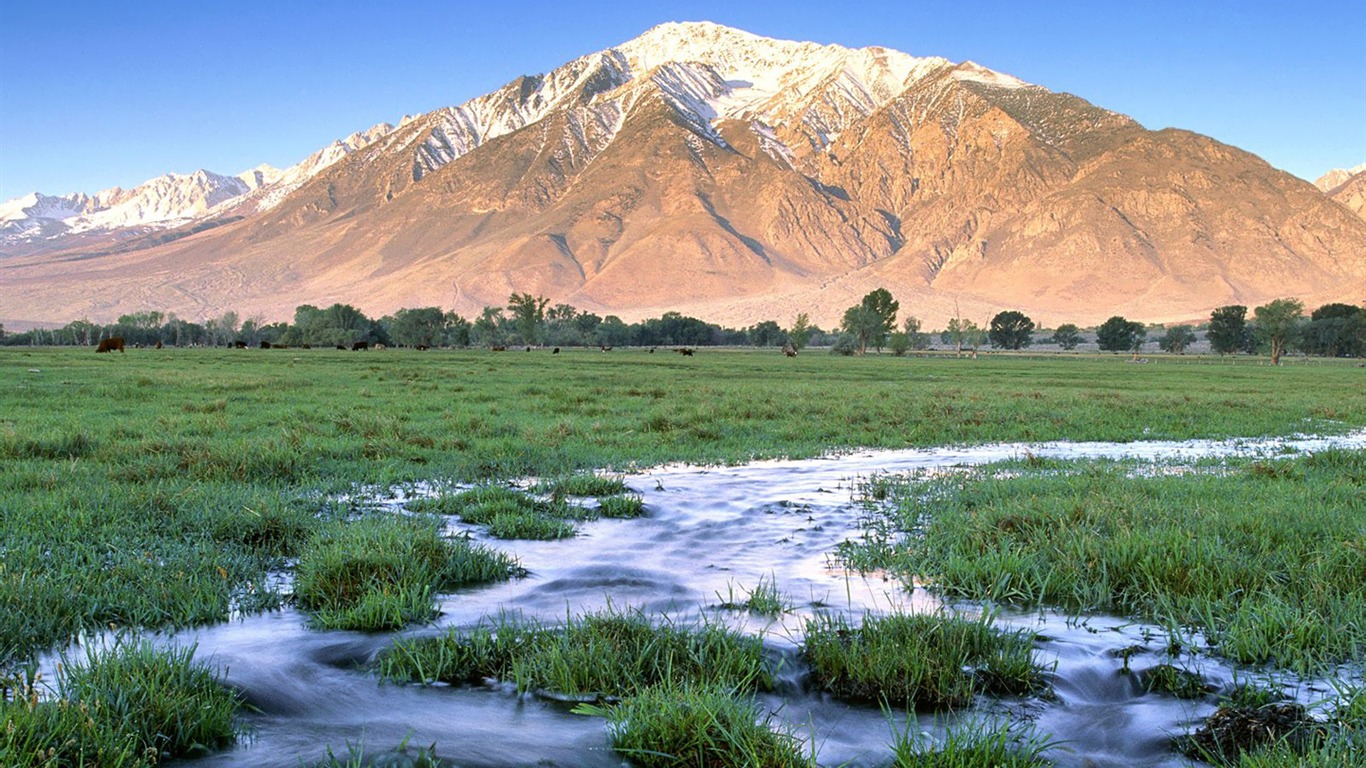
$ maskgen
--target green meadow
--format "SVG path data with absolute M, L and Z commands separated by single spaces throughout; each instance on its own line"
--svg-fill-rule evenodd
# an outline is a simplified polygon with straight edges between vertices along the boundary
M 1141 366 L 1121 356 L 843 357 L 809 351 L 791 360 L 774 351 L 702 350 L 692 357 L 642 350 L 533 352 L 163 349 L 96 355 L 90 349 L 3 349 L 0 353 L 0 676 L 5 721 L 21 728 L 3 747 L 47 743 L 23 729 L 76 716 L 28 698 L 32 659 L 87 631 L 191 627 L 296 601 L 318 627 L 389 629 L 431 618 L 436 593 L 519 574 L 515 560 L 439 532 L 439 514 L 475 515 L 502 539 L 573 537 L 575 520 L 640 514 L 639 501 L 616 482 L 585 479 L 596 470 L 615 476 L 666 462 L 734 463 L 866 447 L 896 448 L 1009 441 L 1178 439 L 1340 433 L 1366 426 L 1366 372 L 1347 361 L 1270 368 L 1248 360 L 1156 356 Z M 947 596 L 1116 612 L 1201 631 L 1230 659 L 1306 670 L 1361 659 L 1366 612 L 1366 508 L 1360 451 L 1300 459 L 1235 462 L 1232 471 L 1155 478 L 1136 475 L 1127 465 L 1019 462 L 1024 482 L 1005 479 L 1000 467 L 924 484 L 913 480 L 877 491 L 886 510 L 864 543 L 844 553 L 852 562 L 924 578 Z M 831 659 L 830 690 L 857 699 L 888 699 L 879 684 L 856 676 L 881 653 L 871 633 L 866 650 L 828 643 L 807 653 Z M 476 484 L 481 491 L 441 493 L 401 521 L 372 507 L 370 496 L 415 482 Z M 974 680 L 948 679 L 890 695 L 903 704 L 927 695 L 957 702 L 1008 677 L 1034 684 L 1028 660 L 1012 659 L 1013 671 Z M 744 754 L 783 754 L 772 764 L 802 764 L 801 746 L 789 733 L 736 746 Z M 120 730 L 88 750 L 143 765 L 146 739 Z M 735 701 L 729 683 L 670 681 L 672 700 Z M 618 748 L 628 755 L 648 754 L 652 738 L 618 727 Z M 535 498 L 501 492 L 498 480 L 541 477 Z M 970 639 L 947 643 L 989 655 L 991 634 L 968 626 Z M 293 568 L 297 594 L 279 595 L 268 573 Z M 986 732 L 963 738 L 974 749 L 1014 738 Z M 812 626 L 813 638 L 846 638 L 852 627 Z M 919 748 L 908 734 L 897 759 L 909 766 Z M 759 715 L 745 705 L 724 715 L 752 725 Z M 603 709 L 599 715 L 652 727 L 657 724 Z M 461 635 L 445 654 L 467 654 L 472 640 Z

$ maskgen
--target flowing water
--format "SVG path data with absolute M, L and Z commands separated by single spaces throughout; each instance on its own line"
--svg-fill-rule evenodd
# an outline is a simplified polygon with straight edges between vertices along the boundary
M 1002 716 L 1031 719 L 1039 733 L 1061 743 L 1048 755 L 1062 766 L 1179 766 L 1187 762 L 1170 750 L 1171 737 L 1190 731 L 1215 708 L 1208 700 L 1189 702 L 1143 691 L 1138 673 L 1167 660 L 1163 632 L 1153 627 L 1103 615 L 1074 620 L 1048 611 L 997 615 L 1002 624 L 1036 631 L 1036 659 L 1052 671 L 1055 698 L 995 701 L 947 718 L 923 716 L 915 724 L 871 707 L 849 706 L 804 689 L 798 646 L 802 623 L 817 610 L 860 616 L 865 612 L 934 610 L 940 605 L 929 592 L 878 576 L 847 573 L 831 561 L 836 544 L 861 533 L 853 487 L 859 477 L 993 462 L 1026 454 L 1059 459 L 1121 457 L 1157 460 L 1312 451 L 1328 447 L 1366 448 L 1366 431 L 1335 438 L 1224 441 L 1019 444 L 921 450 L 862 452 L 813 460 L 764 462 L 725 468 L 669 467 L 630 476 L 627 482 L 645 499 L 647 518 L 581 523 L 578 537 L 557 542 L 489 541 L 517 556 L 529 573 L 525 578 L 444 596 L 438 621 L 408 634 L 435 634 L 449 627 L 469 627 L 504 610 L 553 622 L 607 606 L 639 608 L 685 621 L 715 616 L 764 636 L 765 645 L 782 662 L 778 689 L 760 700 L 813 745 L 821 766 L 887 764 L 894 730 L 941 732 L 957 719 Z M 255 709 L 244 718 L 252 734 L 237 747 L 193 762 L 192 766 L 300 766 L 363 741 L 367 751 L 389 751 L 401 742 L 426 747 L 459 766 L 622 766 L 624 760 L 610 750 L 603 720 L 572 714 L 567 705 L 518 694 L 509 686 L 464 687 L 381 684 L 366 667 L 395 635 L 310 630 L 302 613 L 285 610 L 181 633 L 168 642 L 199 644 L 197 657 L 218 664 Z M 775 583 L 793 609 L 776 622 L 718 606 L 762 581 Z M 1236 672 L 1215 658 L 1185 659 L 1216 685 L 1230 687 Z M 1311 681 L 1298 683 L 1297 694 L 1307 702 L 1331 692 Z M 1116 651 L 1139 646 L 1126 670 Z M 383 503 L 401 510 L 402 496 Z M 1238 680 L 1256 679 L 1251 672 L 1240 670 Z

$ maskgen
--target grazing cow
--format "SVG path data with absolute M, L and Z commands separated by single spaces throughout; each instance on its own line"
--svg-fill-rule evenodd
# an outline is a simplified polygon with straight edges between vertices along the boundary
M 163 347 L 163 342 L 159 340 L 155 343 L 155 349 L 162 349 Z
M 503 352 L 507 350 L 506 346 L 502 345 L 491 346 L 491 351 L 496 352 Z
M 354 351 L 369 350 L 369 345 L 367 341 L 357 341 L 352 344 L 351 350 Z
M 552 351 L 552 354 L 559 354 L 560 352 L 560 348 L 558 347 L 554 347 Z
M 303 344 L 301 349 L 311 349 L 311 345 L 309 344 Z
M 790 342 L 783 344 L 782 350 L 785 355 L 790 358 L 797 356 L 797 349 Z
M 418 351 L 424 351 L 429 350 L 430 346 L 423 344 L 419 344 L 414 348 Z
M 97 353 L 106 353 L 116 350 L 122 353 L 125 351 L 125 342 L 122 337 L 114 336 L 100 341 L 96 350 Z
M 233 341 L 233 347 L 240 349 L 244 349 L 248 346 L 246 342 L 241 340 Z
M 655 353 L 656 349 L 655 347 L 651 347 L 648 351 L 652 354 Z
M 608 352 L 612 351 L 613 347 L 609 345 L 600 345 L 600 350 L 603 352 Z
M 693 356 L 694 350 L 690 348 L 682 347 L 684 348 L 677 348 L 675 351 L 682 355 L 687 356 Z
M 348 349 L 345 345 L 341 344 L 337 344 L 335 349 L 345 351 Z
M 259 345 L 261 349 L 271 349 L 272 347 L 270 341 L 262 340 Z

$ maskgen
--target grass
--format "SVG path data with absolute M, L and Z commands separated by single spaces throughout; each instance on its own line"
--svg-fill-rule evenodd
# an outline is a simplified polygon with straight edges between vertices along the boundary
M 672 684 L 648 688 L 613 708 L 579 707 L 578 713 L 602 715 L 607 719 L 613 748 L 641 768 L 688 766 L 763 766 L 767 768 L 815 768 L 814 758 L 803 753 L 801 740 L 789 731 L 772 726 L 772 715 L 763 713 L 754 701 L 737 697 L 728 689 L 696 684 Z
M 321 628 L 375 631 L 397 629 L 409 623 L 429 620 L 437 614 L 433 599 L 435 593 L 508 578 L 519 571 L 513 558 L 462 539 L 442 536 L 438 520 L 381 514 L 342 524 L 338 523 L 319 531 L 306 547 L 296 567 L 294 594 L 299 605 L 311 612 L 313 622 Z
M 41 700 L 32 689 L 0 705 L 0 753 L 24 765 L 49 766 L 149 766 L 167 759 L 198 756 L 233 743 L 237 734 L 233 719 L 240 705 L 236 695 L 218 683 L 213 671 L 193 661 L 194 647 L 159 649 L 144 641 L 122 642 L 106 652 L 87 650 L 83 664 L 62 663 L 58 684 L 61 699 Z
M 409 510 L 460 516 L 461 520 L 470 524 L 485 525 L 490 535 L 500 539 L 520 539 L 553 540 L 573 537 L 576 532 L 576 527 L 565 519 L 589 519 L 598 516 L 596 511 L 568 504 L 556 496 L 546 500 L 512 487 L 498 484 L 485 484 L 465 491 L 412 501 L 408 505 Z
M 761 642 L 718 625 L 676 626 L 665 616 L 657 623 L 640 611 L 620 611 L 611 608 L 571 619 L 562 628 L 548 628 L 537 623 L 504 618 L 493 626 L 466 631 L 452 630 L 437 637 L 398 640 L 378 662 L 378 673 L 386 679 L 416 682 L 475 683 L 487 678 L 514 680 L 520 690 L 546 692 L 553 697 L 613 699 L 632 696 L 651 686 L 663 684 L 693 684 L 740 688 L 767 687 L 771 678 L 764 664 Z
M 609 496 L 626 493 L 629 489 L 621 477 L 611 477 L 588 473 L 577 473 L 538 484 L 535 490 L 539 493 L 547 494 L 555 498 L 566 497 L 592 497 Z
M 1027 606 L 1047 604 L 1078 612 L 1103 611 L 1132 615 L 1173 629 L 1196 628 L 1226 657 L 1245 664 L 1271 663 L 1303 672 L 1366 658 L 1366 552 L 1361 543 L 1366 524 L 1366 452 L 1332 450 L 1305 457 L 1212 463 L 1181 473 L 1147 472 L 1130 462 L 1078 462 L 1032 471 L 1013 464 L 1007 477 L 995 466 L 920 482 L 906 482 L 872 510 L 868 536 L 842 548 L 848 559 L 861 567 L 880 566 L 926 581 L 946 596 L 1009 602 Z
M 641 497 L 634 494 L 620 494 L 608 496 L 598 497 L 597 513 L 603 518 L 620 519 L 632 519 L 644 516 L 646 512 Z
M 1037 735 L 1028 727 L 1012 727 L 1000 722 L 974 722 L 958 726 L 950 730 L 938 744 L 925 733 L 913 733 L 914 721 L 898 734 L 892 746 L 895 758 L 891 768 L 1047 768 L 1053 763 L 1042 756 L 1053 744 Z
M 1200 699 L 1211 692 L 1211 686 L 1198 674 L 1170 664 L 1161 664 L 1147 671 L 1144 676 L 1146 690 L 1170 695 L 1183 699 Z
M 761 577 L 755 587 L 751 589 L 739 588 L 744 595 L 744 600 L 737 600 L 734 584 L 728 584 L 728 594 L 724 599 L 717 593 L 721 608 L 731 610 L 745 610 L 753 614 L 772 617 L 776 617 L 791 610 L 792 605 L 777 588 L 776 579 L 770 576 L 767 580 Z
M 842 617 L 820 616 L 807 622 L 803 651 L 816 685 L 840 698 L 898 708 L 954 709 L 969 706 L 978 691 L 1002 694 L 1025 694 L 1040 688 L 1040 671 L 1032 661 L 1032 638 L 1026 634 L 997 631 L 989 615 L 973 620 L 945 614 L 895 614 L 881 617 L 866 614 L 861 626 L 853 627 Z
M 307 604 L 323 625 L 392 627 L 430 614 L 432 593 L 452 587 L 451 575 L 415 553 L 386 559 L 375 551 L 387 535 L 367 527 L 365 490 L 415 482 L 486 483 L 530 476 L 573 478 L 674 462 L 735 463 L 759 458 L 811 456 L 840 448 L 921 446 L 1013 440 L 1123 440 L 1339 432 L 1366 424 L 1359 372 L 1349 365 L 1262 367 L 1159 362 L 1134 367 L 1112 357 L 989 357 L 976 361 L 810 355 L 784 362 L 785 375 L 774 376 L 772 354 L 719 352 L 685 360 L 644 354 L 489 355 L 481 351 L 357 356 L 323 349 L 268 356 L 248 350 L 133 350 L 114 359 L 82 349 L 3 349 L 0 359 L 0 677 L 85 631 L 179 628 L 278 607 L 284 599 L 267 575 L 282 568 L 316 569 Z M 1141 580 L 1108 602 L 1209 627 L 1231 656 L 1282 662 L 1307 647 L 1314 658 L 1349 658 L 1361 643 L 1352 565 L 1351 530 L 1329 527 L 1302 564 L 1274 571 L 1240 615 L 1230 601 L 1207 614 Z M 1278 502 L 1274 509 L 1338 507 L 1349 520 L 1361 506 L 1348 481 L 1361 485 L 1359 460 L 1347 458 L 1330 467 L 1249 471 L 1246 482 L 1321 490 L 1325 498 Z M 568 506 L 559 519 L 639 514 L 634 496 L 600 493 L 598 506 Z M 1280 546 L 1281 527 L 1267 523 L 1246 535 Z M 101 764 L 144 760 L 114 745 Z M 357 585 L 341 565 L 367 563 Z M 45 708 L 35 718 L 75 717 Z M 1030 595 L 1007 582 L 1006 595 Z

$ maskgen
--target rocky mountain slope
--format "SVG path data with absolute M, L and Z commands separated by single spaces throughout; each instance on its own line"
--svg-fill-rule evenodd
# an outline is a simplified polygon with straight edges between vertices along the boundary
M 956 313 L 984 322 L 995 310 L 1021 309 L 1043 323 L 1096 322 L 1116 313 L 1147 320 L 1196 319 L 1218 305 L 1297 295 L 1310 304 L 1366 296 L 1366 222 L 1313 187 L 1243 151 L 1183 130 L 1148 131 L 1127 117 L 982 67 L 877 48 L 856 49 L 772 40 L 708 23 L 664 24 L 621 46 L 577 59 L 545 75 L 522 77 L 481 98 L 357 134 L 283 173 L 262 173 L 255 185 L 180 228 L 74 241 L 63 235 L 0 248 L 0 315 L 35 320 L 101 319 L 154 306 L 195 318 L 227 310 L 286 319 L 296 304 L 344 301 L 378 314 L 406 306 L 439 305 L 470 315 L 520 290 L 629 319 L 676 310 L 735 325 L 808 313 L 827 326 L 869 289 L 888 287 L 904 309 L 936 325 Z

